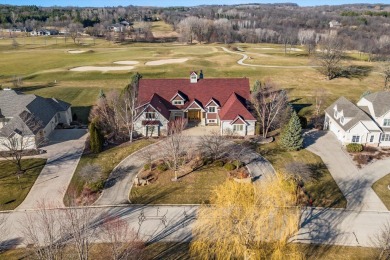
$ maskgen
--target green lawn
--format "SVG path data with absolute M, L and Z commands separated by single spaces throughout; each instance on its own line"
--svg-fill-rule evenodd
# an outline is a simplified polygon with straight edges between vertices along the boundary
M 286 172 L 285 167 L 289 162 L 298 161 L 309 165 L 312 170 L 314 180 L 310 181 L 305 184 L 305 189 L 313 200 L 313 206 L 328 207 L 334 207 L 345 208 L 347 203 L 345 198 L 321 158 L 305 149 L 298 151 L 285 151 L 279 147 L 277 140 L 269 144 L 261 145 L 258 148 L 258 152 L 271 162 L 276 171 Z
M 16 166 L 10 161 L 0 161 L 0 210 L 10 210 L 14 209 L 24 200 L 31 188 L 35 182 L 46 162 L 46 159 L 23 159 L 22 162 L 22 167 L 26 170 L 25 174 L 21 175 L 19 181 L 15 173 L 17 170 Z
M 372 187 L 375 192 L 385 205 L 386 206 L 389 211 L 390 209 L 390 191 L 388 188 L 388 187 L 390 184 L 390 174 L 388 174 L 374 183 Z
M 147 186 L 133 187 L 130 193 L 130 202 L 137 204 L 193 204 L 208 203 L 212 191 L 214 187 L 224 182 L 228 177 L 228 171 L 220 167 L 209 167 L 207 166 L 184 176 L 179 178 L 177 182 L 170 181 L 173 176 L 173 171 L 167 171 L 160 173 L 157 178 L 157 181 Z
M 46 37 L 45 43 L 40 37 L 17 38 L 21 45 L 16 48 L 12 47 L 12 41 L 8 39 L 0 39 L 0 66 L 2 70 L 0 74 L 0 84 L 4 87 L 12 87 L 12 79 L 15 75 L 23 77 L 23 84 L 21 90 L 47 97 L 57 97 L 71 103 L 76 109 L 87 108 L 95 103 L 98 90 L 120 89 L 127 85 L 133 72 L 139 72 L 146 78 L 182 78 L 188 76 L 188 71 L 203 69 L 205 77 L 248 77 L 252 85 L 257 79 L 262 81 L 269 79 L 288 90 L 289 97 L 296 103 L 309 105 L 300 111 L 301 115 L 309 114 L 312 109 L 313 97 L 313 90 L 320 88 L 327 90 L 328 94 L 324 105 L 328 105 L 343 95 L 355 102 L 365 90 L 377 91 L 382 88 L 383 80 L 379 72 L 379 64 L 372 62 L 365 62 L 356 51 L 348 54 L 350 58 L 344 65 L 362 66 L 370 69 L 368 75 L 357 78 L 338 78 L 330 81 L 325 79 L 316 69 L 310 68 L 293 69 L 289 68 L 265 68 L 241 66 L 235 62 L 242 57 L 238 55 L 226 53 L 219 47 L 227 45 L 216 44 L 175 45 L 171 43 L 142 43 L 114 44 L 101 39 L 96 40 L 96 45 L 89 39 L 84 39 L 87 45 L 76 45 L 69 41 L 65 44 L 63 40 L 53 37 Z M 255 64 L 290 65 L 310 65 L 312 61 L 311 57 L 306 57 L 303 52 L 294 51 L 284 55 L 283 46 L 274 44 L 232 44 L 244 49 L 254 59 L 246 61 Z M 134 60 L 139 62 L 132 71 L 102 72 L 74 72 L 68 70 L 73 67 L 93 65 L 102 66 L 114 66 L 113 62 L 119 60 Z M 146 66 L 144 62 L 162 59 L 179 58 L 188 57 L 188 61 L 181 64 L 170 64 L 158 66 Z M 169 32 L 168 25 L 159 22 L 153 23 L 154 30 Z M 67 51 L 72 49 L 78 49 L 88 51 L 81 54 L 71 54 Z
M 98 154 L 85 154 L 81 157 L 78 165 L 73 176 L 70 184 L 68 188 L 67 193 L 71 191 L 76 191 L 79 196 L 85 184 L 85 180 L 80 176 L 80 172 L 85 165 L 90 164 L 95 164 L 100 166 L 102 170 L 102 177 L 105 181 L 107 179 L 114 168 L 116 166 L 124 159 L 129 155 L 142 148 L 155 142 L 155 139 L 143 139 L 130 143 L 126 143 L 116 147 L 108 149 Z M 67 200 L 65 199 L 65 204 L 67 204 Z

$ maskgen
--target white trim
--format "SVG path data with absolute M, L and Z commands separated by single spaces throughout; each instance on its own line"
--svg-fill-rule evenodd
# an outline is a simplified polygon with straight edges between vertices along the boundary
M 195 100 L 184 110 L 184 112 L 188 112 L 188 110 L 199 109 L 203 112 L 206 112 L 199 103 Z M 195 103 L 198 107 L 199 108 L 189 108 Z

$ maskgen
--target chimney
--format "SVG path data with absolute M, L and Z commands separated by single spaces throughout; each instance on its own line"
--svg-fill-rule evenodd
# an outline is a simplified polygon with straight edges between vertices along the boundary
M 199 79 L 203 79 L 204 77 L 203 71 L 201 69 L 200 72 Z

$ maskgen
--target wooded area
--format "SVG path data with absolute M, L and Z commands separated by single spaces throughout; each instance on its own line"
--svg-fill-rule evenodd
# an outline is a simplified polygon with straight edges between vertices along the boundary
M 162 20 L 173 26 L 174 30 L 180 33 L 180 40 L 187 42 L 218 42 L 229 43 L 236 42 L 257 43 L 261 42 L 272 43 L 281 43 L 287 45 L 301 44 L 306 46 L 309 54 L 314 50 L 316 44 L 332 35 L 342 39 L 346 49 L 355 50 L 371 54 L 390 54 L 390 5 L 377 5 L 361 4 L 333 6 L 300 7 L 295 4 L 247 4 L 245 5 L 204 6 L 188 7 L 143 7 L 127 6 L 96 8 L 17 6 L 0 5 L 0 28 L 9 29 L 21 28 L 28 32 L 42 28 L 68 28 L 70 32 L 75 25 L 81 25 L 86 33 L 98 37 L 113 38 L 111 32 L 110 25 L 126 21 L 131 24 L 122 34 L 142 33 L 142 40 L 153 41 L 153 37 L 150 32 L 151 28 L 150 24 L 154 21 Z M 116 37 L 117 40 L 125 40 L 127 37 Z M 133 26 L 136 22 L 138 27 Z

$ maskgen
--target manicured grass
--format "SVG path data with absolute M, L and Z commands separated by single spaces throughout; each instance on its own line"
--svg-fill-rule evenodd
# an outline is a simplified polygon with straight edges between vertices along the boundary
M 377 259 L 378 251 L 372 248 L 324 245 L 298 244 L 298 247 L 301 251 L 304 259 L 320 259 L 326 260 L 330 259 L 339 260 L 354 260 Z M 190 243 L 165 242 L 158 242 L 147 245 L 139 259 L 197 259 L 195 258 L 191 258 L 190 251 Z M 24 249 L 13 249 L 0 254 L 0 260 L 29 259 L 35 259 L 33 255 Z M 110 258 L 108 247 L 107 249 L 107 244 L 93 244 L 91 248 L 90 255 L 90 259 L 103 260 Z M 64 258 L 66 260 L 71 259 L 75 256 L 65 255 Z
M 218 167 L 202 167 L 202 168 L 179 178 L 177 182 L 170 181 L 173 176 L 173 171 L 166 171 L 159 174 L 155 182 L 146 186 L 133 187 L 130 193 L 130 202 L 137 204 L 193 204 L 208 203 L 212 191 L 214 187 L 224 182 L 228 177 L 228 173 L 224 168 Z
M 24 200 L 31 188 L 35 182 L 46 162 L 46 159 L 22 159 L 22 165 L 23 169 L 26 169 L 25 173 L 21 175 L 19 181 L 15 173 L 17 171 L 17 167 L 10 161 L 0 161 L 0 210 L 10 210 L 14 209 Z
M 278 139 L 270 144 L 260 145 L 258 148 L 258 152 L 271 162 L 276 171 L 286 172 L 285 166 L 289 163 L 295 161 L 302 162 L 309 165 L 312 170 L 314 180 L 306 182 L 304 187 L 307 193 L 309 194 L 313 201 L 313 206 L 345 208 L 347 202 L 345 198 L 325 165 L 320 157 L 312 153 L 305 149 L 298 151 L 286 151 L 280 148 L 278 144 Z
M 69 186 L 67 192 L 76 191 L 79 196 L 85 184 L 85 180 L 80 176 L 80 172 L 84 166 L 88 164 L 97 165 L 101 167 L 102 171 L 102 177 L 105 181 L 107 179 L 114 168 L 116 166 L 124 159 L 129 155 L 142 148 L 155 142 L 155 140 L 151 139 L 143 139 L 130 143 L 126 143 L 116 147 L 108 149 L 98 154 L 83 154 L 76 169 Z M 67 199 L 63 202 L 67 203 Z
M 373 190 L 375 191 L 378 196 L 382 201 L 384 203 L 388 210 L 390 210 L 390 191 L 388 188 L 388 187 L 390 184 L 390 174 L 388 174 L 374 183 L 372 186 Z
M 44 96 L 61 98 L 70 103 L 75 107 L 88 107 L 94 104 L 99 90 L 120 89 L 128 84 L 131 76 L 135 72 L 141 73 L 144 78 L 180 78 L 187 77 L 189 71 L 203 69 L 205 77 L 248 77 L 252 85 L 257 79 L 262 81 L 269 79 L 281 87 L 287 89 L 290 99 L 296 104 L 305 104 L 304 108 L 300 111 L 300 115 L 311 115 L 313 101 L 313 90 L 321 88 L 327 91 L 324 107 L 329 105 L 342 95 L 354 102 L 358 100 L 361 94 L 367 90 L 374 92 L 382 89 L 383 81 L 382 77 L 379 73 L 379 64 L 372 62 L 364 62 L 365 56 L 355 52 L 348 53 L 349 60 L 343 64 L 347 66 L 360 66 L 368 70 L 367 75 L 327 80 L 315 68 L 266 68 L 241 66 L 236 63 L 241 56 L 224 52 L 220 47 L 227 46 L 222 44 L 211 44 L 177 45 L 170 43 L 144 43 L 114 44 L 101 39 L 97 39 L 94 46 L 92 38 L 82 40 L 88 45 L 81 45 L 73 44 L 69 38 L 65 45 L 63 38 L 47 37 L 45 41 L 41 37 L 17 38 L 21 45 L 16 48 L 12 47 L 12 41 L 8 39 L 0 39 L 0 66 L 2 70 L 0 74 L 0 83 L 5 87 L 12 87 L 12 79 L 15 75 L 23 77 L 22 90 Z M 313 58 L 305 56 L 305 52 L 292 51 L 284 55 L 284 46 L 275 44 L 232 44 L 243 49 L 254 60 L 247 60 L 247 63 L 277 65 L 311 65 Z M 117 66 L 112 63 L 119 60 L 134 60 L 139 62 L 132 71 L 104 72 L 72 72 L 68 70 L 73 67 L 93 65 L 102 66 Z M 187 62 L 179 64 L 170 64 L 158 66 L 145 66 L 146 61 L 185 57 L 190 58 Z M 169 33 L 169 26 L 161 22 L 154 22 L 152 30 L 158 32 Z M 78 49 L 88 51 L 81 54 L 71 54 L 67 51 L 72 49 Z

